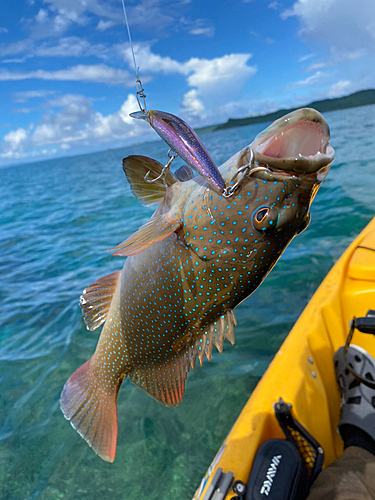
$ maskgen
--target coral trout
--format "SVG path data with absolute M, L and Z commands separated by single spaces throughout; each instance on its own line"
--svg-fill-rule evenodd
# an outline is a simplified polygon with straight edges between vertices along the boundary
M 309 207 L 334 158 L 334 150 L 329 144 L 329 128 L 323 117 L 313 109 L 301 109 L 278 120 L 258 136 L 251 145 L 243 149 L 221 166 L 220 172 L 230 186 L 238 180 L 240 168 L 242 180 L 230 198 L 225 198 L 206 181 L 193 179 L 181 182 L 181 173 L 168 173 L 165 179 L 148 185 L 144 180 L 147 171 L 156 178 L 162 170 L 162 164 L 143 156 L 129 156 L 123 160 L 123 168 L 135 196 L 145 205 L 160 203 L 152 218 L 129 238 L 116 247 L 115 255 L 128 256 L 123 269 L 92 283 L 81 295 L 81 306 L 87 327 L 92 330 L 105 323 L 94 355 L 72 374 L 64 386 L 61 397 L 61 408 L 66 418 L 102 459 L 113 462 L 115 456 L 117 435 L 117 395 L 122 382 L 126 377 L 164 405 L 178 405 L 183 396 L 188 372 L 193 369 L 197 358 L 202 365 L 205 355 L 210 361 L 214 344 L 221 354 L 225 337 L 234 345 L 235 307 L 261 284 L 293 237 L 305 229 L 309 222 Z M 185 179 L 191 177 L 189 169 L 184 167 Z

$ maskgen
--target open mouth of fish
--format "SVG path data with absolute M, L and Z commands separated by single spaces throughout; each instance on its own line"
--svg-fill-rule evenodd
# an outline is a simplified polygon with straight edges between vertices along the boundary
M 258 165 L 263 165 L 278 174 L 295 172 L 299 174 L 309 174 L 317 172 L 322 179 L 328 174 L 328 167 L 334 157 L 334 149 L 329 145 L 330 133 L 328 125 L 320 113 L 313 109 L 305 108 L 293 112 L 279 119 L 257 136 L 252 145 L 254 160 Z

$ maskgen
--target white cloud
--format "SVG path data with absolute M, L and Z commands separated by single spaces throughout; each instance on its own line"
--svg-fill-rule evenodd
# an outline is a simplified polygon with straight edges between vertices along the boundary
M 67 69 L 53 71 L 39 70 L 24 72 L 11 72 L 7 70 L 0 70 L 0 81 L 12 81 L 33 79 L 55 81 L 77 81 L 86 82 L 105 83 L 111 85 L 124 84 L 127 86 L 134 86 L 134 81 L 127 71 L 118 69 L 101 64 L 102 65 L 77 65 Z
M 212 37 L 214 34 L 214 28 L 212 27 L 204 27 L 200 28 L 194 28 L 189 30 L 189 34 L 193 35 L 198 36 Z
M 12 109 L 12 113 L 24 114 L 28 114 L 34 111 L 38 110 L 38 108 L 29 108 L 26 107 L 22 108 L 18 108 Z
M 109 144 L 115 146 L 123 145 L 132 138 L 141 136 L 146 137 L 155 134 L 145 122 L 130 118 L 129 113 L 137 109 L 137 103 L 134 95 L 129 94 L 119 110 L 114 113 L 105 116 L 92 108 L 92 103 L 83 95 L 67 95 L 55 100 L 55 104 L 63 105 L 62 109 L 56 113 L 46 113 L 41 120 L 34 125 L 30 126 L 28 130 L 21 128 L 8 132 L 0 144 L 0 158 L 7 160 L 18 159 L 28 156 L 36 157 L 48 154 L 52 155 L 52 151 L 74 149 L 91 144 L 97 146 L 101 144 Z
M 43 98 L 49 95 L 51 95 L 55 94 L 55 91 L 45 90 L 31 90 L 29 91 L 23 91 L 12 94 L 12 101 L 16 103 L 23 103 L 27 102 L 31 99 L 38 98 Z
M 256 73 L 257 68 L 248 64 L 252 54 L 228 54 L 221 57 L 210 59 L 191 58 L 183 63 L 169 57 L 163 57 L 153 52 L 147 43 L 134 45 L 137 63 L 142 70 L 142 80 L 145 85 L 149 79 L 148 74 L 179 74 L 185 77 L 187 84 L 191 89 L 185 92 L 181 108 L 188 116 L 206 116 L 203 110 L 206 106 L 210 108 L 220 106 L 227 100 L 228 92 L 235 93 L 239 91 L 247 80 Z M 0 81 L 13 81 L 31 79 L 57 81 L 70 81 L 93 82 L 111 84 L 124 84 L 131 87 L 134 85 L 134 77 L 126 71 L 101 64 L 99 65 L 79 65 L 57 71 L 38 70 L 23 72 L 5 70 L 0 70 Z M 53 55 L 57 56 L 68 52 L 72 55 L 95 53 L 97 46 L 92 46 L 86 41 L 76 37 L 61 38 L 57 45 L 49 46 L 41 43 L 36 52 L 45 56 Z M 120 55 L 132 68 L 133 62 L 132 54 L 128 43 L 114 45 L 111 52 Z M 27 98 L 32 98 L 32 94 L 24 94 L 17 97 L 15 102 L 26 102 Z M 33 108 L 24 108 L 15 112 L 32 112 Z M 110 50 L 106 47 L 99 46 L 103 54 Z M 50 101 L 49 105 L 54 107 L 55 103 Z M 69 48 L 75 46 L 74 50 Z
M 317 72 L 303 80 L 300 80 L 288 86 L 285 90 L 289 91 L 291 90 L 300 88 L 308 86 L 320 86 L 326 83 L 328 75 L 327 73 L 319 71 L 317 71 Z
M 25 62 L 26 58 L 9 58 L 11 59 L 6 59 L 1 62 L 5 64 L 12 63 L 21 63 Z
M 227 110 L 224 110 L 223 105 L 228 99 L 228 95 L 234 95 L 240 91 L 247 80 L 256 73 L 257 68 L 248 64 L 252 54 L 228 54 L 221 57 L 210 59 L 191 58 L 183 63 L 168 57 L 163 57 L 152 52 L 149 44 L 138 44 L 134 46 L 136 60 L 142 73 L 171 74 L 179 74 L 184 76 L 190 89 L 184 95 L 180 110 L 182 117 L 192 121 L 194 125 L 200 125 L 204 122 L 228 118 Z M 129 65 L 133 65 L 132 54 L 128 43 L 116 46 L 116 50 L 121 54 Z M 223 109 L 222 117 L 218 112 L 218 108 Z
M 175 73 L 185 75 L 189 86 L 198 88 L 201 93 L 216 91 L 223 88 L 227 89 L 229 84 L 234 89 L 242 85 L 247 78 L 254 75 L 257 70 L 256 67 L 247 64 L 252 55 L 250 54 L 230 54 L 217 58 L 209 59 L 191 58 L 187 61 L 182 63 L 175 60 L 169 57 L 163 57 L 152 52 L 149 45 L 143 44 L 139 44 L 134 46 L 137 63 L 143 72 L 171 74 Z M 117 50 L 123 54 L 123 56 L 129 65 L 133 64 L 132 54 L 128 43 L 117 46 Z
M 248 66 L 246 62 L 251 58 L 251 54 L 229 54 L 219 58 L 215 58 L 210 60 L 204 59 L 193 58 L 186 62 L 184 66 L 191 73 L 187 79 L 189 86 L 198 88 L 200 93 L 210 93 L 214 91 L 226 90 L 230 87 L 234 91 L 243 85 L 246 79 L 254 75 L 257 71 L 256 67 Z
M 147 44 L 134 44 L 134 50 L 137 63 L 143 73 L 147 72 L 154 73 L 161 73 L 168 74 L 175 73 L 186 74 L 190 71 L 185 68 L 184 64 L 172 59 L 169 57 L 163 57 L 150 51 L 150 46 Z M 119 44 L 113 48 L 123 57 L 130 67 L 133 67 L 133 59 L 131 49 L 129 43 Z
M 94 18 L 99 18 L 97 28 L 102 31 L 112 26 L 124 23 L 124 18 L 121 6 L 121 2 L 114 2 L 102 0 L 79 1 L 75 0 L 44 0 L 45 8 L 41 9 L 35 17 L 27 23 L 33 39 L 39 39 L 51 36 L 60 36 L 69 28 L 74 25 L 82 26 L 87 24 Z M 153 29 L 154 33 L 165 29 L 177 20 L 170 13 L 172 9 L 167 9 L 159 1 L 151 0 L 142 0 L 133 5 L 127 5 L 128 18 L 133 26 L 139 25 L 146 30 Z M 179 12 L 179 7 L 186 3 L 185 0 L 174 2 L 174 7 L 173 12 Z
M 66 95 L 59 96 L 53 99 L 48 100 L 45 105 L 45 106 L 49 108 L 60 107 L 65 107 L 76 104 L 82 102 L 82 95 L 78 94 L 64 94 Z
M 14 151 L 27 139 L 28 135 L 27 131 L 23 128 L 18 128 L 17 130 L 11 131 L 7 134 L 4 137 L 4 142 L 8 144 L 9 148 L 8 147 L 8 151 L 12 152 Z
M 45 43 L 43 43 L 39 46 L 33 49 L 32 56 L 36 57 L 68 57 L 80 57 L 100 54 L 109 50 L 104 44 L 91 45 L 87 40 L 73 36 L 71 37 L 61 38 L 56 46 Z
M 375 15 L 374 0 L 362 0 L 358 3 L 353 0 L 297 0 L 290 9 L 285 10 L 281 15 L 282 20 L 295 15 L 301 22 L 300 36 L 305 40 L 323 42 L 329 45 L 332 54 L 341 59 L 352 58 L 354 54 L 361 57 L 368 55 L 373 55 L 375 48 Z
M 274 1 L 267 5 L 268 9 L 277 10 L 280 6 L 279 2 L 278 1 Z
M 198 97 L 197 90 L 193 89 L 184 94 L 183 98 L 182 109 L 188 114 L 192 116 L 200 116 L 201 118 L 205 118 L 204 111 L 204 106 L 202 102 Z
M 0 34 L 8 33 L 9 30 L 8 29 L 4 27 L 0 27 Z
M 185 62 L 180 62 L 168 57 L 163 57 L 152 52 L 149 45 L 145 44 L 138 44 L 134 46 L 137 63 L 143 72 L 169 74 L 177 73 L 186 76 L 188 86 L 196 89 L 195 98 L 200 97 L 218 97 L 229 91 L 236 92 L 244 85 L 245 81 L 256 73 L 257 69 L 255 66 L 249 66 L 248 62 L 252 56 L 251 54 L 228 54 L 221 57 L 210 59 L 191 58 Z M 129 65 L 133 64 L 132 54 L 130 49 L 129 44 L 117 45 L 117 51 L 122 54 L 124 58 Z
M 299 58 L 298 62 L 303 62 L 315 56 L 315 54 L 311 53 L 309 54 L 308 54 Z
M 28 51 L 30 46 L 33 43 L 28 40 L 21 40 L 10 44 L 0 44 L 0 56 L 4 57 L 9 56 L 17 55 Z
M 354 90 L 354 87 L 352 83 L 348 80 L 341 80 L 331 86 L 327 93 L 327 97 L 334 98 L 343 96 L 348 94 Z
M 114 26 L 116 24 L 112 21 L 106 21 L 100 20 L 97 26 L 97 29 L 100 31 L 104 31 Z
M 321 62 L 313 63 L 308 66 L 306 70 L 308 72 L 316 72 L 321 70 L 322 69 L 326 68 L 331 64 L 327 61 L 323 62 Z
M 10 62 L 23 62 L 27 59 L 35 57 L 86 57 L 91 56 L 102 57 L 108 53 L 111 49 L 107 45 L 101 44 L 91 45 L 87 40 L 74 36 L 69 37 L 60 38 L 57 44 L 43 42 L 38 44 L 33 40 L 28 39 L 17 42 L 13 44 L 5 45 L 0 45 L 0 56 L 4 56 L 20 54 L 24 54 L 22 59 L 7 61 Z
M 181 24 L 185 26 L 185 28 L 189 34 L 196 36 L 200 36 L 211 37 L 214 35 L 215 31 L 214 27 L 208 20 L 202 19 L 191 20 L 190 18 L 182 17 L 180 20 Z
M 81 2 L 71 2 L 75 6 L 71 8 L 47 9 L 41 8 L 33 19 L 27 21 L 31 34 L 31 38 L 35 40 L 50 37 L 60 36 L 69 28 L 74 24 L 77 24 L 81 26 L 88 24 L 89 18 L 82 13 L 84 12 L 78 12 L 77 7 Z

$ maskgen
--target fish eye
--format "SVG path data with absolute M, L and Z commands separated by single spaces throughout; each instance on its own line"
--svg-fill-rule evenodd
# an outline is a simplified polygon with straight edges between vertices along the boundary
M 266 218 L 270 210 L 270 209 L 265 207 L 260 209 L 255 213 L 254 218 L 256 222 L 257 223 L 261 224 Z
M 254 211 L 251 222 L 253 227 L 257 232 L 269 234 L 277 228 L 277 224 L 279 219 L 279 215 L 278 211 L 275 207 L 263 206 Z

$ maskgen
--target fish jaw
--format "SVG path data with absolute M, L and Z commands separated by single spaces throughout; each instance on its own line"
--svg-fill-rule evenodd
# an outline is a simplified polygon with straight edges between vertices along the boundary
M 259 164 L 268 166 L 275 169 L 300 173 L 312 173 L 328 167 L 334 158 L 334 150 L 330 144 L 330 132 L 328 124 L 319 112 L 311 108 L 304 108 L 288 114 L 276 121 L 257 136 L 251 145 L 254 155 L 254 161 Z

